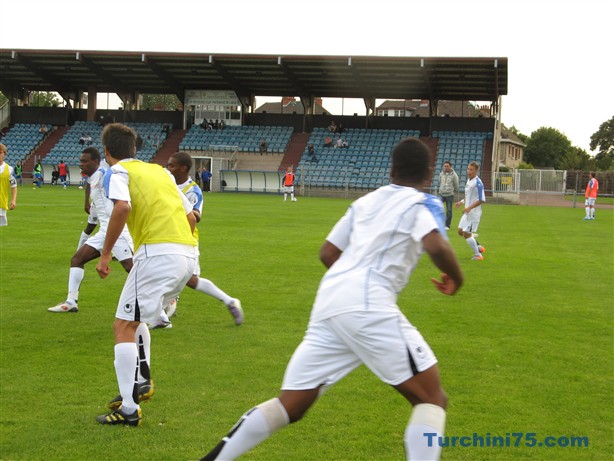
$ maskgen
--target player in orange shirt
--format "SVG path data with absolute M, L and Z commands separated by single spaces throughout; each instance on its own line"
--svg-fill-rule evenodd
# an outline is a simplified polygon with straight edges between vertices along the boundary
M 599 188 L 599 184 L 594 172 L 590 172 L 590 179 L 586 187 L 585 194 L 585 206 L 586 216 L 582 219 L 587 220 L 595 220 L 595 208 L 594 208 Z
M 282 183 L 284 190 L 284 201 L 288 200 L 287 199 L 287 194 L 289 193 L 291 197 L 291 201 L 296 202 L 297 200 L 294 194 L 294 185 L 296 177 L 292 170 L 292 166 L 289 166 L 286 172 L 282 178 Z

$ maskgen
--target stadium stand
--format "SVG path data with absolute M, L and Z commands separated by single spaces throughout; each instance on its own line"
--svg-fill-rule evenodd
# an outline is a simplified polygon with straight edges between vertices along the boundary
M 325 128 L 315 128 L 306 145 L 313 144 L 316 152 L 315 159 L 311 158 L 306 147 L 297 168 L 297 174 L 300 182 L 313 187 L 356 188 L 374 189 L 389 182 L 390 153 L 394 145 L 403 138 L 410 137 L 419 137 L 420 132 L 416 130 L 384 129 L 346 129 L 342 134 L 332 134 Z M 341 148 L 334 147 L 335 141 L 341 139 L 347 142 L 347 147 Z M 334 142 L 332 147 L 325 147 L 325 141 L 330 136 Z
M 40 124 L 17 123 L 11 129 L 6 132 L 1 142 L 6 145 L 8 152 L 4 162 L 14 166 L 18 161 L 24 161 L 40 144 L 44 137 L 39 131 Z
M 439 173 L 443 168 L 444 161 L 450 161 L 459 177 L 459 188 L 463 191 L 467 178 L 467 165 L 475 160 L 482 168 L 483 164 L 485 141 L 492 138 L 492 133 L 486 132 L 442 131 L 433 131 L 433 137 L 439 138 L 439 142 L 435 164 L 435 174 L 433 180 L 433 190 L 438 191 Z
M 49 154 L 42 159 L 41 163 L 48 165 L 54 165 L 63 160 L 70 165 L 78 165 L 80 154 L 87 144 L 80 144 L 81 137 L 91 137 L 91 146 L 103 152 L 103 147 L 101 142 L 102 126 L 95 122 L 77 121 L 51 150 Z M 142 123 L 125 123 L 136 131 L 143 140 L 142 146 L 137 152 L 137 158 L 149 162 L 165 139 L 162 132 L 163 123 Z
M 193 125 L 189 130 L 179 146 L 181 150 L 187 151 L 194 150 L 208 150 L 213 146 L 225 146 L 225 149 L 231 151 L 235 146 L 239 152 L 250 152 L 254 153 L 259 152 L 259 146 L 262 139 L 266 141 L 268 147 L 267 153 L 284 153 L 289 144 L 293 129 L 287 126 L 228 126 L 223 130 L 205 130 L 199 125 Z

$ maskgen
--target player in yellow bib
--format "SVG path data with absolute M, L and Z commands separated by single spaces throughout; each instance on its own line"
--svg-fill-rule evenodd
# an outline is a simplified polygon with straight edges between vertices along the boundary
M 150 381 L 150 335 L 146 324 L 155 322 L 165 304 L 178 295 L 194 272 L 196 248 L 197 243 L 193 235 L 196 222 L 190 203 L 178 189 L 169 172 L 159 165 L 146 163 L 134 158 L 136 151 L 136 133 L 125 125 L 113 123 L 106 126 L 102 134 L 102 142 L 110 171 L 105 175 L 104 184 L 108 197 L 114 204 L 99 262 L 96 268 L 102 278 L 106 277 L 110 270 L 111 250 L 126 223 L 133 238 L 135 251 L 133 259 L 134 265 L 127 278 L 120 296 L 114 322 L 115 346 L 114 362 L 121 400 L 113 399 L 109 405 L 114 409 L 108 414 L 97 417 L 97 421 L 103 424 L 119 424 L 137 426 L 141 424 L 142 414 L 139 404 L 140 384 Z

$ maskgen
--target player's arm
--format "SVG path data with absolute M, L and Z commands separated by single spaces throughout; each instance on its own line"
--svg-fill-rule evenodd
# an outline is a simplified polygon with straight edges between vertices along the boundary
M 85 188 L 85 196 L 84 211 L 88 214 L 90 214 L 90 199 L 91 189 L 90 184 L 88 181 Z
M 196 209 L 193 209 L 192 212 L 196 220 L 196 223 L 198 223 L 200 222 L 202 217 L 200 212 Z
M 342 250 L 337 247 L 333 244 L 327 240 L 321 245 L 319 258 L 328 270 L 338 259 L 342 255 Z
M 110 273 L 109 263 L 112 257 L 112 250 L 126 224 L 127 219 L 131 211 L 131 205 L 129 201 L 116 200 L 110 217 L 100 258 L 96 268 L 101 278 L 105 278 Z
M 17 189 L 17 182 L 13 176 L 12 175 L 10 179 L 11 195 L 11 200 L 9 204 L 9 210 L 11 210 L 15 209 L 16 205 Z
M 442 271 L 441 280 L 431 279 L 437 289 L 442 293 L 448 295 L 454 295 L 462 285 L 464 277 L 456 256 L 450 244 L 441 234 L 438 230 L 434 230 L 423 237 L 422 242 L 424 249 L 429 255 L 433 263 L 438 269 Z
M 190 212 L 186 214 L 187 219 L 190 226 L 191 232 L 193 234 L 196 227 L 196 225 L 197 221 L 193 211 L 190 211 Z

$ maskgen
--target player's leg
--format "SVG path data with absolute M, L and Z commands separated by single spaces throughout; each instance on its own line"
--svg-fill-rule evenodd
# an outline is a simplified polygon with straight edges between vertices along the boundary
M 84 268 L 84 264 L 97 258 L 101 255 L 98 250 L 88 244 L 83 244 L 72 257 L 69 271 L 68 290 L 66 301 L 48 309 L 48 311 L 56 313 L 70 313 L 78 312 L 78 303 L 80 286 L 84 278 L 85 273 Z
M 201 272 L 199 260 L 197 258 L 195 272 L 187 283 L 187 286 L 195 290 L 213 297 L 223 302 L 234 319 L 236 325 L 240 325 L 243 323 L 244 315 L 240 300 L 230 296 L 222 290 L 210 280 L 200 277 Z
M 437 365 L 433 365 L 427 370 L 420 372 L 401 384 L 394 386 L 396 390 L 404 396 L 414 407 L 406 429 L 404 438 L 407 460 L 438 460 L 441 453 L 439 442 L 444 433 L 446 416 L 447 397 L 442 389 Z
M 199 248 L 197 250 L 197 256 L 195 268 L 195 272 L 190 279 L 187 284 L 188 287 L 196 290 L 213 297 L 223 302 L 233 317 L 237 326 L 243 323 L 243 312 L 240 300 L 232 297 L 226 293 L 211 281 L 201 277 L 200 256 Z
M 483 259 L 482 252 L 479 244 L 476 239 L 474 235 L 477 231 L 479 226 L 479 221 L 473 220 L 468 220 L 468 226 L 464 229 L 463 236 L 473 252 L 473 260 L 479 260 Z
M 142 418 L 139 403 L 139 370 L 141 362 L 147 369 L 141 372 L 141 378 L 151 377 L 150 372 L 149 344 L 144 344 L 148 337 L 140 322 L 153 322 L 159 315 L 165 300 L 178 295 L 194 269 L 194 259 L 179 255 L 159 255 L 135 261 L 129 273 L 120 296 L 114 324 L 115 341 L 115 369 L 122 401 L 120 406 L 108 414 L 97 417 L 97 421 L 103 424 L 116 424 L 139 425 Z M 143 339 L 143 347 L 139 348 L 137 341 Z M 114 399 L 108 405 L 114 408 Z
M 447 197 L 442 197 L 443 201 L 444 201 L 446 210 L 446 214 L 445 225 L 446 229 L 449 229 L 451 225 L 452 215 L 453 201 L 454 197 L 452 196 L 445 196 Z

